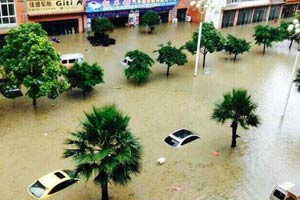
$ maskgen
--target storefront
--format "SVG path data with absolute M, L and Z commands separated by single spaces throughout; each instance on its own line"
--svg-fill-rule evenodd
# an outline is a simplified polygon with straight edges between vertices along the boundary
M 84 10 L 83 0 L 37 0 L 27 0 L 28 17 L 28 21 L 40 23 L 44 29 L 48 32 L 49 35 L 57 35 L 74 33 L 83 32 Z
M 86 5 L 87 23 L 85 24 L 85 28 L 90 29 L 91 27 L 91 19 L 99 17 L 106 17 L 110 19 L 114 25 L 119 26 L 137 26 L 143 14 L 150 10 L 157 12 L 160 16 L 162 22 L 166 22 L 171 21 L 171 14 L 172 10 L 177 3 L 177 0 L 87 0 Z

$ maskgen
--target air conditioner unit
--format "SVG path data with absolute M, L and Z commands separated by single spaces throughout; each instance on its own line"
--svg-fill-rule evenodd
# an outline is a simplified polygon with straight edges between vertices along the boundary
M 191 20 L 191 16 L 186 16 L 185 19 L 186 22 L 190 22 Z

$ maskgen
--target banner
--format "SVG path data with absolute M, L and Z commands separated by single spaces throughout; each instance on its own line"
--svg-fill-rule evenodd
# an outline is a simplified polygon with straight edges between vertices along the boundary
M 27 0 L 28 15 L 39 15 L 56 14 L 69 13 L 80 12 L 84 12 L 84 9 L 83 0 Z
M 87 0 L 86 3 L 86 12 L 89 13 L 101 12 L 106 11 L 127 10 L 134 9 L 149 8 L 165 6 L 173 6 L 178 4 L 178 0 Z

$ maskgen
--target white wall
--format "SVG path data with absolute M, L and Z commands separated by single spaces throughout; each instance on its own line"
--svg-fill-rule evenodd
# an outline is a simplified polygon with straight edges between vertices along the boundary
M 221 18 L 222 10 L 226 5 L 227 0 L 211 0 L 209 6 L 206 11 L 205 20 L 207 22 L 213 22 L 215 28 L 218 28 L 222 25 L 220 25 L 222 19 Z

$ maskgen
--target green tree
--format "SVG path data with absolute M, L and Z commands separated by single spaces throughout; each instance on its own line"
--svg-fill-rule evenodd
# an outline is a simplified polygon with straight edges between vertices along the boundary
M 114 26 L 108 18 L 104 17 L 100 18 L 94 18 L 92 21 L 92 31 L 94 31 L 94 33 L 98 33 L 102 35 L 108 32 L 109 32 L 109 33 L 114 31 L 115 27 Z
M 236 89 L 238 90 L 233 89 L 232 92 L 226 93 L 223 97 L 223 102 L 215 104 L 215 107 L 211 118 L 222 124 L 224 124 L 227 120 L 231 120 L 232 136 L 232 140 L 231 147 L 236 147 L 236 138 L 238 137 L 237 132 L 238 125 L 242 126 L 244 129 L 248 129 L 250 125 L 251 126 L 257 127 L 260 123 L 259 117 L 256 115 L 254 113 L 257 107 L 256 103 L 253 102 L 251 96 L 247 94 L 247 90 L 241 89 Z
M 259 25 L 255 27 L 255 32 L 253 36 L 256 42 L 254 44 L 263 45 L 263 55 L 265 52 L 265 48 L 268 47 L 272 47 L 272 42 L 282 41 L 283 40 L 281 32 L 279 28 L 269 27 L 271 26 L 265 25 Z
M 69 86 L 65 80 L 61 78 L 60 58 L 58 54 L 47 37 L 47 33 L 43 30 L 39 24 L 30 23 L 21 25 L 16 29 L 11 29 L 5 38 L 6 44 L 0 51 L 0 59 L 7 77 L 19 85 L 23 84 L 27 89 L 28 96 L 33 99 L 33 105 L 36 106 L 36 99 L 43 96 L 46 96 L 51 99 L 58 98 L 59 94 L 68 89 Z
M 183 53 L 181 48 L 178 49 L 174 46 L 172 46 L 171 41 L 168 41 L 167 45 L 160 44 L 160 49 L 153 51 L 159 53 L 157 60 L 158 61 L 163 64 L 164 62 L 167 66 L 167 74 L 165 75 L 169 76 L 169 68 L 174 65 L 177 64 L 178 66 L 186 64 L 188 62 L 187 59 L 186 55 Z
M 128 80 L 131 79 L 137 84 L 141 84 L 141 83 L 145 82 L 152 72 L 151 71 L 150 67 L 154 64 L 154 60 L 151 57 L 144 53 L 138 50 L 133 50 L 135 51 L 130 51 L 125 54 L 125 57 L 128 57 L 133 60 L 132 61 L 129 66 L 129 67 L 124 70 L 125 75 Z
M 242 54 L 247 51 L 248 52 L 251 46 L 250 47 L 250 42 L 248 42 L 244 39 L 240 39 L 233 36 L 234 35 L 229 34 L 227 37 L 227 39 L 224 46 L 225 51 L 231 55 L 232 53 L 234 56 L 234 61 L 235 61 L 238 54 Z
M 296 75 L 296 77 L 294 81 L 296 84 L 297 90 L 300 94 L 300 69 L 298 69 Z
M 70 147 L 64 150 L 63 158 L 73 157 L 76 163 L 75 173 L 84 176 L 88 181 L 92 176 L 95 183 L 101 185 L 102 195 L 102 200 L 108 200 L 108 184 L 112 181 L 117 184 L 126 185 L 131 179 L 131 174 L 135 174 L 140 173 L 142 148 L 137 139 L 128 128 L 129 116 L 122 114 L 115 105 L 110 105 L 100 108 L 95 108 L 94 106 L 92 113 L 85 113 L 85 119 L 82 123 L 82 130 L 72 133 L 73 139 L 66 140 L 65 144 L 70 145 Z
M 200 47 L 200 51 L 203 55 L 203 69 L 205 66 L 206 57 L 207 53 L 212 53 L 216 51 L 220 51 L 223 50 L 225 41 L 224 37 L 222 36 L 220 32 L 216 30 L 212 23 L 208 23 L 207 22 L 203 23 L 201 38 Z M 198 32 L 199 31 L 197 31 L 193 33 L 193 38 L 184 45 L 183 48 L 187 49 L 190 53 L 195 54 L 197 50 Z
M 159 24 L 160 22 L 160 17 L 156 12 L 152 11 L 149 11 L 143 15 L 141 19 L 141 24 L 145 26 L 148 26 L 149 28 L 149 33 L 152 33 L 154 31 L 155 27 L 155 25 Z
M 72 68 L 68 69 L 66 73 L 66 77 L 71 86 L 71 88 L 77 88 L 75 87 L 82 89 L 83 93 L 83 97 L 85 98 L 86 94 L 86 92 L 90 92 L 96 84 L 102 83 L 104 82 L 103 77 L 103 70 L 101 66 L 97 65 L 97 63 L 90 65 L 86 62 L 81 63 L 83 64 L 75 63 Z
M 281 21 L 280 24 L 280 28 L 279 26 L 281 37 L 282 37 L 282 41 L 286 39 L 290 40 L 289 50 L 290 48 L 291 50 L 292 45 L 294 40 L 291 33 L 288 30 L 288 28 L 291 23 L 290 21 Z

